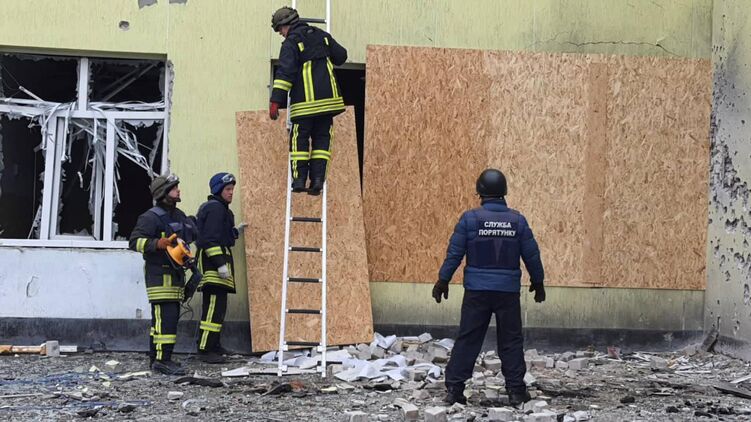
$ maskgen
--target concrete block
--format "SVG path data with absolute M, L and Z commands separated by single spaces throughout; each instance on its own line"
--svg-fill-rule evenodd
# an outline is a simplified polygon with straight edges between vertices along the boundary
M 427 371 L 424 370 L 414 369 L 411 368 L 407 370 L 408 372 L 409 380 L 417 382 L 425 380 L 427 376 Z
M 447 417 L 446 408 L 442 407 L 430 407 L 426 409 L 425 408 L 424 417 L 425 422 L 447 422 Z
M 555 362 L 555 369 L 566 370 L 569 368 L 568 362 L 561 360 Z
M 545 367 L 549 369 L 551 369 L 555 367 L 555 361 L 553 358 L 547 357 L 549 358 L 544 358 L 546 359 L 546 363 Z
M 121 363 L 115 360 L 110 360 L 106 362 L 105 361 L 105 366 L 108 371 L 113 372 L 118 372 L 121 368 Z
M 568 362 L 569 368 L 573 370 L 579 370 L 588 368 L 589 360 L 588 358 L 577 358 Z
M 561 355 L 560 360 L 567 362 L 575 358 L 576 356 L 576 354 L 572 352 L 566 352 Z
M 327 377 L 329 378 L 333 378 L 335 374 L 336 374 L 343 371 L 344 370 L 343 365 L 339 364 L 331 364 L 327 366 Z
M 424 390 L 414 390 L 411 396 L 413 400 L 423 400 L 430 399 L 431 396 L 428 391 Z
M 523 412 L 530 412 L 537 413 L 541 411 L 548 406 L 547 402 L 543 400 L 532 400 L 523 404 Z
M 46 341 L 43 345 L 43 354 L 47 356 L 54 357 L 60 357 L 60 349 L 59 342 L 55 340 L 52 341 Z
M 531 373 L 527 372 L 524 377 L 524 381 L 527 386 L 530 386 L 536 383 L 536 379 Z
M 535 349 L 529 349 L 525 351 L 525 358 L 530 359 L 530 360 L 535 358 L 539 357 L 538 351 Z
M 543 369 L 546 367 L 547 361 L 545 358 L 533 358 L 535 359 L 531 359 L 531 364 L 533 368 L 538 369 Z
M 586 421 L 591 419 L 591 415 L 589 412 L 585 411 L 577 411 L 572 414 L 575 421 L 579 422 L 582 421 Z
M 389 350 L 393 352 L 394 353 L 401 353 L 403 349 L 402 350 L 403 343 L 401 339 L 397 339 L 392 345 Z
M 557 422 L 557 414 L 552 412 L 542 412 L 538 413 L 533 413 L 528 415 L 523 418 L 524 422 Z
M 483 362 L 484 367 L 488 370 L 493 371 L 495 372 L 500 370 L 502 365 L 502 363 L 500 359 L 494 358 L 485 358 Z
M 424 333 L 419 336 L 418 337 L 418 338 L 421 343 L 425 343 L 431 341 L 433 338 L 431 334 L 427 333 Z
M 404 421 L 415 421 L 419 420 L 419 409 L 414 405 L 410 403 L 407 403 L 402 406 L 399 406 L 401 410 L 401 414 Z
M 368 414 L 361 411 L 346 411 L 345 414 L 345 420 L 349 422 L 368 422 L 369 419 Z
M 482 392 L 483 397 L 488 400 L 496 400 L 499 398 L 499 394 L 498 390 L 492 389 L 483 389 Z
M 174 401 L 172 400 L 178 400 L 183 397 L 184 393 L 183 392 L 175 391 L 169 391 L 167 395 L 168 400 Z
M 433 346 L 430 351 L 431 361 L 435 363 L 444 363 L 448 361 L 449 357 L 448 352 L 445 348 L 438 346 Z
M 381 359 L 385 357 L 385 350 L 377 346 L 374 348 L 372 348 L 371 353 L 372 357 L 379 359 Z
M 488 411 L 488 421 L 504 422 L 508 422 L 516 420 L 515 419 L 513 410 L 506 408 L 489 408 Z

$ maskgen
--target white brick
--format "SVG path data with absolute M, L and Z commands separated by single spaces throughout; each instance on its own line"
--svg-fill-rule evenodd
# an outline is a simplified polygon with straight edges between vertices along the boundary
M 502 363 L 500 359 L 494 358 L 489 358 L 491 359 L 486 358 L 483 363 L 484 367 L 488 370 L 493 371 L 498 371 L 501 369 Z
M 557 414 L 550 412 L 543 412 L 539 413 L 533 413 L 528 415 L 524 417 L 524 422 L 557 422 Z
M 578 370 L 585 369 L 588 367 L 589 359 L 587 358 L 577 358 L 568 362 L 569 368 L 573 370 Z
M 419 336 L 418 337 L 418 338 L 421 343 L 425 343 L 431 341 L 433 338 L 431 334 L 427 333 L 424 333 Z
M 489 408 L 488 411 L 488 421 L 507 422 L 514 421 L 515 419 L 513 410 L 506 408 Z
M 345 412 L 346 421 L 351 422 L 368 422 L 369 418 L 367 414 L 361 411 L 349 411 Z
M 556 360 L 555 367 L 556 369 L 565 370 L 569 368 L 568 362 L 561 360 L 557 361 Z
M 414 405 L 410 403 L 401 406 L 401 413 L 404 421 L 417 421 L 419 418 L 419 409 Z
M 551 369 L 555 367 L 555 360 L 552 358 L 548 357 L 547 359 L 546 357 L 546 363 L 545 367 L 549 369 Z
M 447 422 L 447 418 L 446 409 L 443 407 L 430 407 L 425 410 L 424 414 L 424 418 L 425 422 Z
M 546 366 L 547 362 L 545 358 L 533 358 L 535 359 L 531 359 L 531 366 L 537 369 L 544 369 Z

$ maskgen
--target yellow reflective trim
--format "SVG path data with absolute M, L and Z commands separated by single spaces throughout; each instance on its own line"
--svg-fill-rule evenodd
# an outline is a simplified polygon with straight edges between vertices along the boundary
M 327 46 L 329 45 L 329 42 L 328 37 L 324 37 L 324 41 Z
M 297 144 L 298 130 L 299 124 L 293 124 L 291 145 L 293 154 L 297 153 Z M 293 178 L 298 178 L 299 175 L 297 163 L 298 160 L 292 158 L 291 168 L 292 166 L 292 174 Z
M 278 89 L 280 89 L 284 91 L 289 91 L 290 89 L 290 87 L 286 87 L 286 86 L 275 83 L 273 84 L 273 88 Z
M 163 274 L 163 286 L 166 287 L 171 287 L 172 285 L 172 278 L 171 274 Z
M 206 321 L 201 321 L 200 324 L 200 329 L 206 331 L 219 333 L 221 330 L 222 325 L 220 324 L 213 323 Z
M 291 104 L 291 109 L 294 110 L 307 108 L 316 107 L 327 105 L 340 104 L 344 105 L 343 97 L 336 97 L 334 98 L 329 98 L 306 102 L 300 102 Z
M 303 42 L 299 42 L 297 45 L 300 52 L 303 52 L 304 50 L 304 44 Z
M 332 94 L 335 98 L 340 96 L 339 95 L 337 85 L 335 77 L 333 65 L 328 57 L 327 56 L 326 61 L 327 68 L 330 78 L 330 82 L 331 86 Z
M 154 340 L 153 340 L 155 344 L 175 344 L 177 339 L 177 335 L 163 334 L 161 335 L 155 335 L 153 336 Z
M 331 106 L 313 109 L 308 110 L 304 110 L 290 113 L 290 117 L 292 118 L 304 116 L 333 111 L 340 111 L 344 110 L 343 104 L 338 106 Z
M 288 90 L 294 85 L 290 82 L 282 79 L 276 79 L 272 82 L 275 86 L 278 85 L 286 88 L 281 88 L 287 90 Z
M 210 302 L 209 307 L 207 311 L 206 321 L 211 321 L 213 316 L 214 311 L 216 302 L 216 295 L 210 295 Z M 201 350 L 205 350 L 209 332 L 207 329 L 203 333 L 199 347 Z
M 139 238 L 137 239 L 136 248 L 137 252 L 143 253 L 145 250 L 146 243 L 148 239 L 146 238 Z
M 154 306 L 155 314 L 155 326 L 154 333 L 153 337 L 155 337 L 161 333 L 161 306 L 157 304 Z M 156 350 L 156 360 L 162 360 L 163 355 L 162 352 L 162 348 L 161 343 L 154 342 Z
M 223 250 L 220 246 L 217 246 L 209 248 L 205 249 L 207 257 L 211 257 L 223 254 Z
M 303 73 L 302 71 L 305 96 L 305 101 L 310 102 L 315 100 L 314 95 L 314 91 L 312 73 L 312 61 L 308 61 L 303 64 Z

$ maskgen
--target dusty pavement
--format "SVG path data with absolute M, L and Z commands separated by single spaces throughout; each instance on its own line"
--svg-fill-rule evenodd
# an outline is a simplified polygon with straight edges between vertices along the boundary
M 170 377 L 146 372 L 145 355 L 136 353 L 79 353 L 61 357 L 47 357 L 24 355 L 0 356 L 0 420 L 24 421 L 81 419 L 159 421 L 163 420 L 262 421 L 339 421 L 343 420 L 398 421 L 413 416 L 423 421 L 429 408 L 443 405 L 442 373 L 437 380 L 421 375 L 398 382 L 384 377 L 367 380 L 346 382 L 334 377 L 323 379 L 318 375 L 285 376 L 280 382 L 274 375 L 222 377 L 221 371 L 243 367 L 248 361 L 259 362 L 258 358 L 236 355 L 225 365 L 204 365 L 185 355 L 177 355 L 191 371 L 209 380 L 198 381 L 209 385 L 174 383 L 181 377 Z M 429 410 L 439 414 L 435 420 L 618 421 L 751 420 L 751 399 L 720 391 L 714 386 L 725 383 L 741 395 L 751 387 L 751 379 L 743 380 L 751 371 L 749 363 L 714 354 L 678 352 L 666 354 L 631 353 L 620 355 L 617 350 L 602 347 L 568 354 L 546 354 L 532 350 L 527 351 L 531 389 L 536 398 L 525 409 L 489 410 L 504 407 L 502 381 L 492 352 L 479 361 L 473 380 L 468 384 L 469 405 L 446 409 L 446 420 L 440 416 L 440 409 Z M 433 359 L 426 355 L 426 359 L 444 368 L 445 356 Z M 429 351 L 428 344 L 410 350 L 411 355 Z M 345 414 L 352 411 L 362 411 L 361 420 Z

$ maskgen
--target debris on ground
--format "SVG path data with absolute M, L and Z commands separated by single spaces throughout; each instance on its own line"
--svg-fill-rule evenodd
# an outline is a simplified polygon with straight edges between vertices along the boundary
M 502 373 L 502 360 L 493 349 L 480 354 L 465 391 L 468 404 L 445 404 L 444 370 L 454 344 L 450 339 L 437 339 L 426 333 L 418 337 L 376 336 L 372 343 L 330 349 L 327 353 L 327 378 L 314 371 L 321 355 L 308 350 L 288 351 L 281 355 L 291 375 L 276 377 L 278 352 L 271 352 L 259 357 L 232 356 L 224 366 L 204 364 L 192 356 L 176 355 L 190 375 L 175 378 L 150 372 L 145 353 L 80 353 L 52 359 L 39 355 L 7 355 L 0 358 L 0 419 L 19 421 L 94 418 L 108 420 L 127 418 L 142 420 L 224 420 L 277 421 L 298 420 L 321 421 L 565 421 L 628 420 L 669 421 L 702 418 L 729 421 L 751 420 L 751 364 L 722 355 L 704 351 L 699 344 L 670 353 L 631 351 L 610 345 L 563 353 L 545 353 L 531 348 L 524 353 L 528 369 L 525 379 L 533 400 L 516 409 L 509 405 Z

